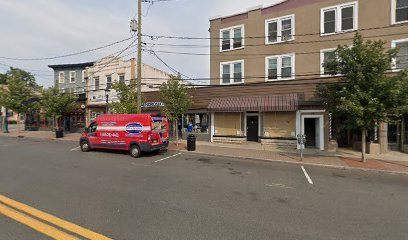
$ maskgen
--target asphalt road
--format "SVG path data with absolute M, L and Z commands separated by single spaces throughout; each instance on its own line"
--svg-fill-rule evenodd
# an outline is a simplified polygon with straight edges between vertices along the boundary
M 117 240 L 150 239 L 287 239 L 311 240 L 346 239 L 408 239 L 408 177 L 404 176 L 322 168 L 304 167 L 313 184 L 310 183 L 300 166 L 186 153 L 164 152 L 158 155 L 146 155 L 138 159 L 133 159 L 125 153 L 98 151 L 83 153 L 75 149 L 78 145 L 68 142 L 31 140 L 0 137 L 0 195 L 28 205 L 34 208 Z M 0 213 L 0 240 L 12 240 L 53 239 Z

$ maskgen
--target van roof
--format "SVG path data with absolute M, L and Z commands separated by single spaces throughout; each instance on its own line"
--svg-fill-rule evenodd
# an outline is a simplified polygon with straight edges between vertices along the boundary
M 150 115 L 148 114 L 105 114 L 97 117 L 94 121 L 99 122 L 112 122 L 116 121 L 123 122 L 123 121 L 128 122 L 147 121 L 152 121 L 152 119 Z

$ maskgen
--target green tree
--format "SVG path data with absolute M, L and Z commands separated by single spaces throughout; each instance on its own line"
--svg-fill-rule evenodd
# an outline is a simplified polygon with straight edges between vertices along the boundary
M 22 81 L 26 82 L 28 87 L 32 88 L 37 90 L 41 88 L 39 86 L 36 82 L 34 75 L 29 72 L 22 70 L 22 69 L 10 67 L 10 68 L 2 77 L 0 73 L 0 84 L 7 84 L 8 79 L 19 79 Z
M 361 35 L 357 33 L 354 38 L 352 46 L 338 46 L 335 52 L 336 59 L 326 62 L 323 66 L 335 75 L 340 73 L 340 81 L 332 84 L 327 84 L 319 86 L 318 93 L 323 100 L 326 109 L 335 117 L 345 119 L 344 123 L 348 129 L 360 129 L 362 141 L 362 161 L 366 162 L 366 141 L 367 131 L 376 127 L 376 124 L 383 122 L 390 122 L 399 118 L 403 112 L 408 100 L 408 85 L 406 75 L 402 74 L 394 77 L 389 77 L 386 73 L 397 53 L 395 49 L 385 51 L 385 42 L 381 41 L 364 41 Z
M 58 127 L 57 122 L 64 112 L 70 112 L 77 107 L 76 103 L 78 96 L 71 94 L 65 94 L 60 92 L 58 88 L 53 87 L 44 90 L 41 92 L 41 96 L 40 101 L 42 109 L 46 112 L 48 116 L 52 117 L 54 123 L 54 127 Z
M 191 106 L 193 102 L 188 90 L 187 85 L 180 83 L 182 77 L 178 76 L 172 76 L 170 80 L 160 86 L 160 100 L 164 103 L 164 107 L 162 107 L 162 111 L 167 115 L 170 120 L 174 121 L 176 126 L 178 126 L 178 120 Z M 176 135 L 176 144 L 178 144 L 178 132 Z
M 112 87 L 118 94 L 118 99 L 119 101 L 111 103 L 111 108 L 114 113 L 119 114 L 137 114 L 138 112 L 138 105 L 143 103 L 143 94 L 142 97 L 142 103 L 138 103 L 138 95 L 136 87 L 131 83 L 129 86 L 124 83 L 120 82 L 119 83 L 115 83 Z
M 5 108 L 10 109 L 17 113 L 19 120 L 21 114 L 28 111 L 37 110 L 39 106 L 34 90 L 25 80 L 21 79 L 19 74 L 15 74 L 15 72 L 7 75 L 7 87 L 0 89 L 0 105 L 4 106 Z M 18 123 L 18 125 L 18 131 L 20 128 Z

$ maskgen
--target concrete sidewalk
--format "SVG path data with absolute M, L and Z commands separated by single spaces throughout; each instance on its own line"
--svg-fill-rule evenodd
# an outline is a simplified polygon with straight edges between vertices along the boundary
M 312 165 L 326 167 L 341 168 L 345 169 L 350 168 L 365 170 L 370 170 L 395 172 L 408 174 L 408 154 L 397 152 L 391 152 L 387 154 L 379 155 L 372 155 L 368 154 L 368 159 L 367 163 L 360 162 L 360 153 L 349 149 L 341 149 L 336 153 L 329 153 L 311 149 L 305 149 L 305 152 L 303 161 L 300 160 L 300 154 L 299 150 L 281 149 L 277 149 L 267 145 L 262 145 L 258 143 L 232 144 L 201 142 L 197 142 L 196 152 L 206 154 L 221 156 L 243 158 L 298 164 Z M 47 131 L 12 131 L 9 133 L 0 133 L 0 136 L 18 137 L 27 138 L 78 142 L 81 135 L 80 133 L 64 133 L 64 138 L 55 139 L 55 132 Z M 169 147 L 170 150 L 186 151 L 186 141 L 181 139 L 178 146 L 172 142 Z

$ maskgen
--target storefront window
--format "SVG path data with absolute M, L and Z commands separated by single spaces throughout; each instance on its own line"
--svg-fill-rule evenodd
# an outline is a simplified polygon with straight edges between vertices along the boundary
M 197 114 L 188 114 L 184 115 L 183 120 L 184 126 L 183 128 L 184 132 L 203 133 L 208 133 L 209 131 L 209 115 L 206 113 L 201 113 Z

